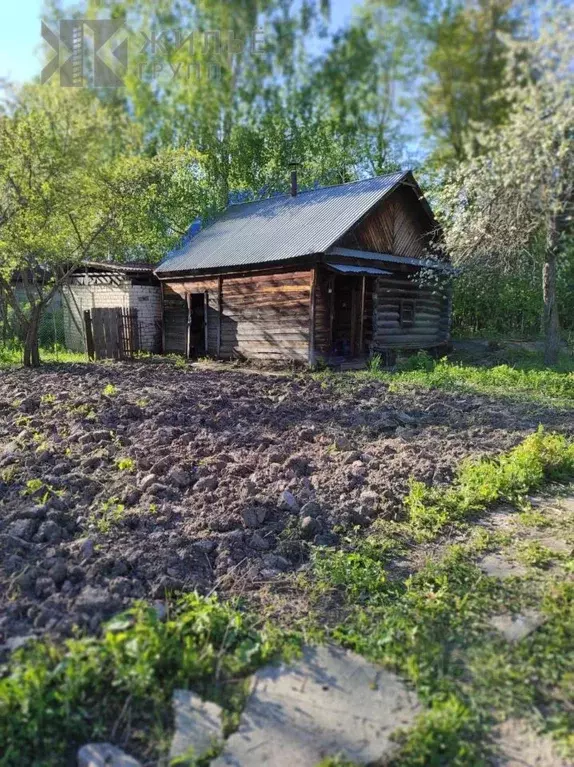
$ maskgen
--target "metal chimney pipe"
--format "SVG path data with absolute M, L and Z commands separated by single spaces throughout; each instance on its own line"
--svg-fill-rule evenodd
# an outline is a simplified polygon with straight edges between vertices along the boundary
M 291 171 L 291 194 L 292 198 L 297 196 L 298 188 L 297 171 L 294 167 Z

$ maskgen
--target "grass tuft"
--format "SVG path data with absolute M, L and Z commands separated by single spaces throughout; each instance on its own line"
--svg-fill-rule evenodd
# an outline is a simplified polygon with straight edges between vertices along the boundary
M 496 502 L 507 501 L 520 505 L 524 500 L 524 496 L 549 481 L 565 481 L 574 476 L 574 445 L 563 436 L 555 433 L 548 433 L 541 428 L 508 453 L 496 458 L 469 459 L 461 464 L 453 484 L 449 487 L 427 487 L 423 482 L 411 480 L 410 490 L 404 501 L 413 531 L 419 540 L 430 539 L 437 535 L 446 525 L 460 521 L 472 514 L 482 511 Z
M 142 604 L 108 622 L 101 638 L 70 639 L 62 646 L 45 641 L 37 642 L 14 653 L 0 682 L 0 741 L 3 745 L 0 763 L 5 767 L 38 764 L 39 754 L 45 767 L 67 763 L 77 747 L 88 740 L 121 739 L 122 734 L 130 732 L 130 721 L 138 721 L 138 729 L 131 732 L 133 749 L 148 756 L 157 742 L 165 742 L 171 721 L 171 695 L 175 688 L 192 689 L 224 706 L 232 715 L 244 701 L 246 676 L 261 664 L 268 661 L 283 648 L 295 651 L 298 645 L 290 634 L 281 638 L 269 630 L 256 628 L 255 621 L 230 604 L 222 604 L 215 597 L 205 598 L 191 593 L 180 599 L 165 621 L 160 620 L 153 608 Z

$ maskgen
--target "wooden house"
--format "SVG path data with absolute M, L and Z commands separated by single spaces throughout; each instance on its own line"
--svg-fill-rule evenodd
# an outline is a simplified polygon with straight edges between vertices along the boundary
M 432 258 L 433 249 L 441 235 L 440 227 L 411 172 L 400 172 L 356 182 L 298 192 L 295 174 L 290 194 L 231 206 L 162 262 L 155 272 L 163 286 L 163 351 L 225 358 L 288 359 L 314 364 L 320 359 L 336 363 L 377 353 L 391 354 L 398 349 L 437 349 L 449 343 L 450 297 L 448 289 L 436 290 L 437 281 L 421 281 L 421 273 L 442 273 L 451 269 L 446 261 Z

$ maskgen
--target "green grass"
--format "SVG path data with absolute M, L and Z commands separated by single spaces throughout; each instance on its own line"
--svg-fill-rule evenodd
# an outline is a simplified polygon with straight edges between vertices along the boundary
M 346 609 L 343 619 L 329 629 L 330 638 L 398 672 L 412 683 L 425 707 L 413 728 L 401 735 L 401 751 L 393 763 L 394 767 L 426 767 L 432 765 L 463 767 L 485 765 L 489 755 L 488 732 L 498 720 L 512 715 L 527 716 L 538 708 L 550 712 L 543 724 L 574 754 L 572 708 L 561 704 L 561 699 L 572 699 L 571 682 L 574 676 L 574 584 L 563 582 L 563 577 L 541 582 L 512 579 L 506 581 L 485 577 L 475 563 L 478 554 L 495 544 L 496 539 L 483 535 L 467 545 L 452 545 L 439 561 L 430 562 L 404 582 L 379 577 L 370 584 L 362 575 L 377 566 L 374 550 L 349 552 L 352 563 L 346 570 L 349 579 L 342 593 Z M 537 632 L 516 645 L 508 642 L 489 627 L 487 617 L 510 608 L 518 611 L 541 603 L 548 620 Z M 340 593 L 339 584 L 328 577 L 330 564 L 335 572 L 341 572 L 341 553 L 331 549 L 314 562 L 313 583 L 316 599 L 323 600 L 329 587 Z M 365 558 L 364 568 L 359 566 L 358 558 Z
M 90 521 L 99 532 L 104 533 L 108 533 L 116 525 L 121 521 L 125 513 L 125 505 L 121 503 L 118 497 L 114 496 L 104 501 L 95 509 L 90 513 Z
M 116 465 L 119 471 L 131 473 L 135 471 L 136 467 L 136 463 L 134 459 L 128 456 L 124 456 L 116 459 Z
M 166 620 L 161 621 L 152 608 L 141 605 L 111 621 L 100 638 L 72 639 L 61 645 L 40 641 L 14 653 L 0 683 L 0 766 L 7 767 L 29 764 L 37 767 L 65 764 L 78 746 L 87 741 L 117 739 L 131 731 L 131 750 L 157 757 L 157 745 L 166 743 L 171 721 L 171 694 L 175 688 L 191 689 L 225 706 L 231 725 L 245 699 L 245 677 L 261 664 L 269 661 L 282 651 L 295 652 L 298 646 L 297 639 L 261 627 L 233 605 L 191 594 L 179 600 Z
M 359 381 L 377 380 L 387 384 L 391 392 L 400 392 L 407 388 L 418 387 L 443 390 L 453 392 L 475 393 L 561 405 L 571 407 L 574 403 L 574 357 L 562 355 L 559 366 L 546 369 L 539 354 L 522 352 L 507 354 L 508 362 L 494 364 L 492 359 L 481 362 L 450 361 L 446 358 L 436 361 L 423 351 L 401 361 L 395 371 L 383 370 L 381 358 L 377 356 L 371 359 L 368 370 L 335 375 L 329 371 L 316 372 L 313 376 L 319 380 L 328 380 L 343 388 L 347 385 L 352 388 Z
M 522 504 L 526 494 L 551 481 L 565 481 L 574 476 L 574 444 L 561 435 L 546 432 L 541 428 L 511 451 L 496 458 L 470 459 L 461 463 L 453 484 L 448 487 L 429 487 L 419 481 L 411 480 L 410 491 L 404 500 L 412 530 L 418 539 L 429 539 L 435 536 L 450 524 L 458 522 L 500 501 Z
M 527 396 L 536 400 L 555 399 L 574 402 L 574 365 L 556 370 L 552 369 L 524 368 L 504 364 L 491 367 L 485 367 L 460 363 L 452 363 L 445 360 L 441 360 L 433 364 L 431 369 L 405 370 L 395 374 L 381 373 L 377 375 L 384 378 L 394 387 L 409 386 L 422 386 L 450 391 L 462 391 L 501 395 L 514 397 Z
M 79 353 L 70 351 L 61 347 L 40 348 L 40 358 L 43 363 L 84 363 L 89 361 L 86 353 Z M 19 346 L 9 345 L 11 346 L 0 346 L 0 367 L 12 367 L 22 365 L 23 355 L 23 349 Z
M 489 733 L 496 723 L 511 716 L 539 719 L 532 723 L 553 734 L 570 757 L 574 755 L 574 583 L 564 578 L 573 562 L 535 542 L 520 544 L 520 528 L 495 534 L 481 528 L 470 531 L 466 543 L 447 547 L 440 558 L 428 562 L 406 580 L 390 576 L 389 560 L 416 545 L 417 540 L 435 537 L 446 525 L 485 510 L 491 504 L 504 498 L 522 507 L 524 493 L 550 480 L 564 480 L 574 475 L 574 445 L 563 437 L 538 430 L 512 451 L 495 459 L 463 462 L 452 487 L 432 489 L 415 482 L 406 503 L 412 513 L 407 523 L 385 522 L 368 538 L 347 539 L 343 549 L 314 549 L 307 589 L 317 613 L 314 619 L 328 622 L 325 636 L 397 672 L 412 683 L 425 707 L 413 728 L 399 736 L 401 750 L 392 767 L 476 766 L 490 764 Z M 542 610 L 546 618 L 544 625 L 520 643 L 510 643 L 490 627 L 489 616 L 508 611 L 518 612 L 533 607 Z M 502 580 L 486 577 L 477 565 L 479 555 L 502 548 L 533 568 L 527 578 Z M 557 564 L 560 569 L 545 571 L 549 563 Z M 565 535 L 562 518 L 558 535 Z M 553 526 L 551 519 L 545 519 L 545 528 Z

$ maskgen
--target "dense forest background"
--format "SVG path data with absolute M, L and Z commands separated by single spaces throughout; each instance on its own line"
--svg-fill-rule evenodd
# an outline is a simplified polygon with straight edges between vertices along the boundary
M 335 184 L 411 166 L 445 227 L 448 250 L 461 271 L 455 284 L 454 331 L 459 334 L 501 334 L 525 337 L 574 332 L 574 253 L 571 208 L 573 198 L 572 7 L 567 0 L 549 5 L 523 0 L 366 0 L 343 29 L 330 30 L 328 0 L 96 0 L 73 4 L 63 1 L 46 3 L 44 21 L 54 31 L 60 19 L 94 18 L 124 21 L 117 40 L 126 35 L 130 58 L 120 88 L 99 87 L 93 71 L 93 58 L 86 55 L 81 88 L 65 87 L 57 70 L 47 84 L 30 83 L 16 90 L 6 87 L 0 137 L 3 201 L 0 222 L 0 250 L 4 256 L 0 282 L 6 293 L 10 268 L 49 268 L 59 281 L 79 257 L 158 260 L 187 233 L 191 222 L 211 216 L 228 202 L 287 191 L 289 163 L 297 162 L 301 187 Z M 19 318 L 33 335 L 33 313 Z M 52 283 L 37 301 L 39 317 Z

